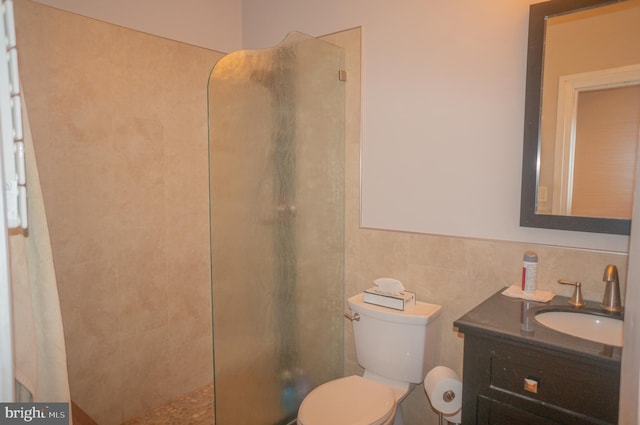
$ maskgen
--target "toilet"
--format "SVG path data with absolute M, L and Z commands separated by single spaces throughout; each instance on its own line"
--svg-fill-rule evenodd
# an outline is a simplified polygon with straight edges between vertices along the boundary
M 441 306 L 417 301 L 415 306 L 400 311 L 365 303 L 362 292 L 348 299 L 347 303 L 353 314 L 353 326 L 357 361 L 364 369 L 363 376 L 354 375 L 334 380 L 318 386 L 304 398 L 298 412 L 297 425 L 402 425 L 402 417 L 399 405 L 415 384 L 422 383 L 427 373 L 435 364 L 435 344 L 437 340 L 437 319 L 440 314 Z

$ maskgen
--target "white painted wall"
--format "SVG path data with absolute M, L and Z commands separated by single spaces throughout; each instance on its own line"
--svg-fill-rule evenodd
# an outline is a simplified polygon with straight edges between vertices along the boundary
M 628 237 L 525 228 L 519 227 L 519 215 L 528 16 L 528 6 L 538 0 L 429 0 L 404 0 L 398 3 L 379 0 L 187 0 L 180 2 L 165 0 L 37 0 L 43 3 L 95 18 L 221 51 L 272 46 L 284 38 L 287 32 L 296 30 L 317 36 L 357 26 L 363 26 L 363 130 L 362 173 L 362 226 L 369 227 L 589 248 L 627 252 Z
M 85 16 L 152 34 L 219 51 L 228 52 L 242 48 L 241 31 L 241 0 L 75 0 L 34 0 L 40 3 Z
M 330 0 L 301 2 L 297 0 L 243 0 L 243 38 L 246 47 L 262 47 L 272 45 L 284 37 L 286 31 L 295 29 L 314 36 L 363 25 L 363 92 L 362 225 L 367 227 L 615 250 L 628 251 L 628 237 L 547 230 L 519 228 L 519 219 L 528 11 L 531 0 L 456 0 L 406 0 L 399 2 L 376 0 Z

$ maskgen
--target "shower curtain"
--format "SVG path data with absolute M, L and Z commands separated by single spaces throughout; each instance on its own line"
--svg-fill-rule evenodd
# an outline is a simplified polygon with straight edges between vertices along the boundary
M 15 351 L 16 402 L 70 402 L 70 395 L 67 370 L 67 362 L 62 320 L 50 241 L 44 205 L 26 107 L 23 98 L 22 107 L 26 168 L 27 174 L 28 230 L 24 233 L 16 229 L 9 231 Z

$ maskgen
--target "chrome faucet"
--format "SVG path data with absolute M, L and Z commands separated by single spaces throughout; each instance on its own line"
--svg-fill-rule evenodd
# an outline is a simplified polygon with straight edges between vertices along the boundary
M 620 292 L 618 273 L 617 266 L 610 264 L 606 266 L 603 277 L 603 281 L 606 282 L 606 287 L 601 307 L 605 310 L 611 312 L 618 312 L 622 311 Z

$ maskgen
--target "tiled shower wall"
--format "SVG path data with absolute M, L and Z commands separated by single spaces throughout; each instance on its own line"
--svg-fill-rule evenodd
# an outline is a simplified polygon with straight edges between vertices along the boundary
M 211 342 L 208 269 L 206 83 L 210 69 L 220 54 L 63 13 L 23 0 L 16 3 L 21 67 L 43 185 L 62 304 L 73 398 L 102 425 L 113 424 L 170 397 L 211 381 Z M 553 284 L 559 278 L 582 280 L 585 298 L 600 299 L 603 288 L 600 281 L 605 264 L 616 263 L 625 282 L 627 255 L 513 243 L 365 229 L 359 227 L 360 89 L 360 29 L 355 29 L 322 37 L 346 48 L 348 79 L 346 90 L 346 258 L 345 297 L 367 288 L 375 277 L 394 276 L 416 291 L 419 300 L 443 304 L 437 361 L 462 373 L 462 341 L 451 322 L 503 286 L 518 282 L 523 251 L 534 248 L 540 257 L 539 287 L 568 295 L 572 289 Z M 437 417 L 430 409 L 422 388 L 418 386 L 402 406 L 406 425 L 437 424 Z M 358 373 L 349 321 L 345 326 L 346 373 Z
M 118 27 L 23 0 L 14 3 L 23 90 L 28 108 L 47 211 L 65 329 L 72 399 L 101 425 L 117 424 L 162 402 L 212 382 L 212 355 L 209 272 L 207 121 L 207 83 L 210 70 L 222 54 Z

